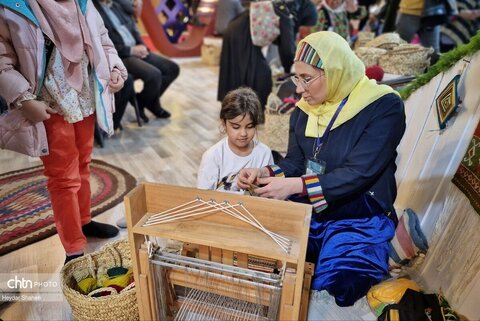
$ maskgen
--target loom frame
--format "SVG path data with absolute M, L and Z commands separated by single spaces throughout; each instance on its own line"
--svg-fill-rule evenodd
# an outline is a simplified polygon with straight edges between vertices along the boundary
M 211 253 L 210 259 L 215 262 L 214 253 L 220 249 L 228 253 L 235 252 L 278 260 L 285 263 L 287 267 L 283 282 L 279 320 L 298 320 L 306 319 L 311 278 L 313 273 L 313 265 L 305 262 L 306 250 L 312 209 L 311 205 L 267 199 L 256 197 L 162 184 L 143 182 L 125 196 L 124 201 L 136 289 L 140 320 L 159 320 L 155 308 L 153 278 L 150 274 L 148 253 L 143 245 L 146 235 L 164 238 L 169 238 L 199 245 Z M 152 215 L 189 201 L 197 197 L 220 201 L 227 200 L 231 203 L 242 202 L 265 227 L 292 240 L 291 252 L 286 253 L 265 234 L 240 221 L 221 215 L 210 215 L 190 221 L 169 222 L 161 225 L 145 227 L 141 225 Z M 232 234 L 239 237 L 232 238 Z

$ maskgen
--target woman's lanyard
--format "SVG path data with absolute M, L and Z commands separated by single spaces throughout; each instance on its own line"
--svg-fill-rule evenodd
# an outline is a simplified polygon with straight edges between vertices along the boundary
M 315 139 L 313 158 L 316 159 L 322 147 L 323 143 L 327 141 L 332 127 L 334 123 L 340 112 L 346 103 L 348 99 L 348 95 L 346 98 L 344 98 L 338 107 L 329 123 L 326 128 L 324 133 L 321 138 L 318 133 L 318 135 L 316 141 Z

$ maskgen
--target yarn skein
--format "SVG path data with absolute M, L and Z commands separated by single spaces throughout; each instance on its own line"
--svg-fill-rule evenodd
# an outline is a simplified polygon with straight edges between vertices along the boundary
M 84 279 L 77 283 L 79 288 L 83 294 L 87 294 L 97 288 L 97 281 L 96 279 L 91 277 L 88 277 Z

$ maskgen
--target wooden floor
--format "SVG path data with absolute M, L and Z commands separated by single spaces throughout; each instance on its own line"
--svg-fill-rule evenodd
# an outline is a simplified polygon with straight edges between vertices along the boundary
M 152 115 L 149 123 L 140 128 L 136 124 L 132 107 L 128 107 L 123 122 L 124 131 L 105 141 L 105 148 L 95 148 L 93 157 L 125 169 L 140 181 L 149 181 L 188 186 L 194 186 L 196 181 L 196 173 L 203 152 L 221 138 L 218 118 L 220 103 L 216 101 L 218 74 L 218 68 L 202 64 L 199 58 L 186 58 L 176 60 L 182 68 L 179 77 L 164 94 L 161 100 L 163 106 L 173 114 L 169 120 L 154 120 Z M 0 273 L 10 272 L 37 273 L 45 280 L 58 281 L 65 254 L 57 235 L 35 243 L 0 257 Z M 58 302 L 19 302 L 0 305 L 0 320 L 72 320 L 69 305 L 64 301 Z M 40 164 L 38 159 L 0 150 L 0 173 L 24 168 Z M 114 223 L 124 215 L 123 203 L 96 217 L 98 221 Z M 103 240 L 90 239 L 86 251 L 90 252 L 105 244 Z M 126 233 L 124 229 L 118 238 L 126 238 Z M 61 301 L 64 296 L 58 295 Z

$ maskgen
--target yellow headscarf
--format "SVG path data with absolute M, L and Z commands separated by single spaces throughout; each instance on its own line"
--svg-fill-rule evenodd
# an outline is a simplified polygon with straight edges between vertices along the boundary
M 305 134 L 308 137 L 313 137 L 322 136 L 328 124 L 332 118 L 341 101 L 348 96 L 348 100 L 339 114 L 332 127 L 332 130 L 351 119 L 356 115 L 364 108 L 384 95 L 391 93 L 399 94 L 390 87 L 386 85 L 378 85 L 375 80 L 369 80 L 365 75 L 365 68 L 361 60 L 357 57 L 343 38 L 334 32 L 326 31 L 321 31 L 309 35 L 298 44 L 295 60 L 310 63 L 309 61 L 302 60 L 302 55 L 298 54 L 304 42 L 308 43 L 316 52 L 319 57 L 322 61 L 322 69 L 324 70 L 327 83 L 327 96 L 325 102 L 315 105 L 310 105 L 302 98 L 296 105 L 308 115 L 308 119 Z

